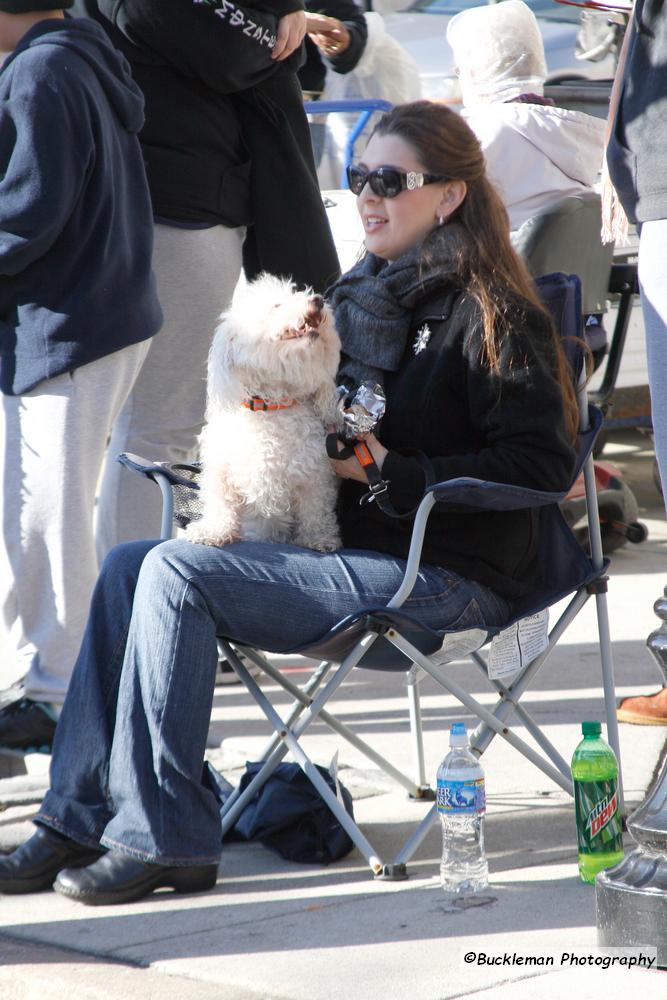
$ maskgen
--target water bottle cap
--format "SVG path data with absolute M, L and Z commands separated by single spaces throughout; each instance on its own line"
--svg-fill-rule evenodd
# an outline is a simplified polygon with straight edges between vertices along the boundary
M 450 746 L 467 746 L 468 742 L 467 732 L 465 723 L 461 721 L 452 723 L 450 730 Z
M 597 736 L 601 734 L 601 723 L 598 721 L 584 721 L 582 724 L 582 734 L 585 736 Z

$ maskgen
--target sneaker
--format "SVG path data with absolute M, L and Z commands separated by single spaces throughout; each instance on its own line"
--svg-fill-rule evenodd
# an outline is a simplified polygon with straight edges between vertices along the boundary
M 0 750 L 28 753 L 50 753 L 57 722 L 56 715 L 51 705 L 22 697 L 0 708 Z

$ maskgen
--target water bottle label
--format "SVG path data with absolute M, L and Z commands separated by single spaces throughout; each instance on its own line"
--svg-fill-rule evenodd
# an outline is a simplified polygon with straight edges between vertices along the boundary
M 602 781 L 574 781 L 575 804 L 578 844 L 580 853 L 608 852 L 622 850 L 622 829 L 616 780 L 604 780 Z
M 485 789 L 484 778 L 479 778 L 464 781 L 452 780 L 438 780 L 437 789 L 437 810 L 441 813 L 455 812 L 472 814 L 473 813 L 485 813 Z

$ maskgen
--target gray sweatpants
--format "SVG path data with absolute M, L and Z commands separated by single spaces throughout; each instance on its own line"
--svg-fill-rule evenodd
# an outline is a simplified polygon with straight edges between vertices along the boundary
M 150 340 L 121 350 L 69 373 L 44 381 L 32 391 L 18 397 L 0 396 L 0 464 L 3 480 L 0 496 L 0 624 L 5 630 L 3 649 L 15 662 L 7 664 L 8 680 L 26 673 L 25 691 L 31 698 L 62 702 L 82 636 L 91 593 L 98 573 L 93 524 L 96 488 L 105 456 L 107 440 L 113 421 L 121 410 L 150 347 Z
M 115 459 L 120 452 L 130 452 L 152 461 L 189 462 L 197 456 L 197 439 L 203 425 L 206 397 L 206 362 L 218 315 L 229 305 L 241 272 L 244 229 L 231 229 L 220 226 L 201 230 L 189 230 L 159 225 L 155 229 L 153 267 L 164 318 L 163 327 L 151 344 L 150 352 L 133 389 L 114 427 L 99 499 L 97 546 L 99 563 L 114 545 L 130 540 L 159 537 L 162 495 L 155 484 L 141 476 L 127 471 Z

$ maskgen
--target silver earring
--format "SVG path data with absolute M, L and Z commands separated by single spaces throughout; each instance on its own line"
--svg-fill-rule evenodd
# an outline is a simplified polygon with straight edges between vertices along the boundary
M 443 216 L 439 216 L 438 219 L 438 224 L 439 226 L 443 226 L 445 221 L 445 217 Z

